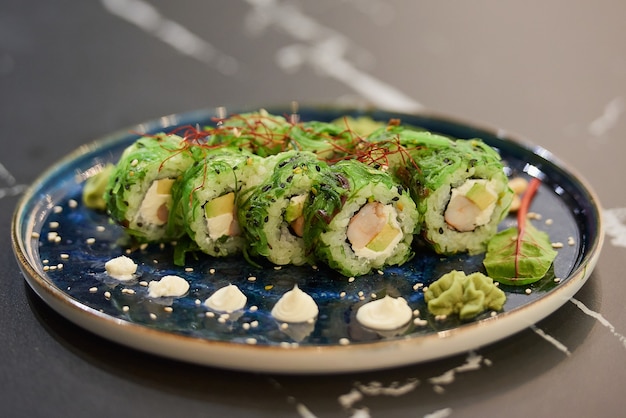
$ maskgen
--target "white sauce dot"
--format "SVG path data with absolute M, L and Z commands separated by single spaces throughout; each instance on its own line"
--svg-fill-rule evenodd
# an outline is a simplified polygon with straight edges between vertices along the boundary
M 319 311 L 318 307 L 312 297 L 301 290 L 296 284 L 291 291 L 285 292 L 272 309 L 271 313 L 274 318 L 280 321 L 295 323 L 305 322 L 316 317 Z
M 110 260 L 105 263 L 105 269 L 108 275 L 116 279 L 123 281 L 130 280 L 135 277 L 135 273 L 137 269 L 137 265 L 131 259 L 123 255 Z
M 158 281 L 150 281 L 148 285 L 149 295 L 151 297 L 179 297 L 184 295 L 189 289 L 189 283 L 184 278 L 173 275 L 166 275 Z
M 248 298 L 242 293 L 236 285 L 230 284 L 219 289 L 212 294 L 204 303 L 207 307 L 219 312 L 233 312 L 244 308 Z
M 369 302 L 359 308 L 356 315 L 358 322 L 369 328 L 379 330 L 392 330 L 400 328 L 411 320 L 413 313 L 406 300 L 400 297 L 394 298 L 387 295 L 384 298 Z

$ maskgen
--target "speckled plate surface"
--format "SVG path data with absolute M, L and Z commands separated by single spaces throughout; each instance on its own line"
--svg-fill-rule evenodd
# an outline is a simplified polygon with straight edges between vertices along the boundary
M 356 116 L 367 115 L 379 120 L 400 118 L 402 122 L 459 138 L 478 137 L 499 150 L 512 175 L 539 176 L 544 180 L 530 210 L 543 216 L 535 225 L 549 234 L 553 242 L 562 242 L 552 275 L 532 285 L 518 288 L 502 286 L 508 297 L 502 312 L 487 312 L 467 323 L 451 317 L 440 321 L 428 315 L 421 288 L 454 268 L 472 272 L 481 269 L 482 257 L 461 255 L 443 258 L 418 245 L 417 256 L 407 264 L 351 281 L 328 269 L 307 267 L 255 268 L 240 258 L 216 259 L 206 256 L 190 261 L 185 269 L 173 266 L 171 245 L 152 245 L 128 254 L 139 266 L 137 280 L 122 283 L 106 276 L 103 263 L 125 253 L 118 243 L 125 233 L 103 214 L 85 208 L 80 200 L 84 181 L 108 162 L 116 162 L 124 148 L 132 143 L 141 133 L 167 132 L 180 126 L 209 124 L 216 111 L 211 109 L 166 117 L 130 128 L 82 147 L 46 171 L 27 191 L 15 211 L 12 228 L 13 250 L 28 283 L 47 304 L 73 322 L 101 336 L 147 352 L 204 365 L 243 370 L 288 373 L 329 373 L 370 370 L 416 363 L 455 354 L 488 344 L 513 334 L 549 315 L 575 294 L 586 281 L 597 261 L 603 240 L 599 202 L 585 181 L 544 149 L 495 132 L 445 117 L 425 113 L 410 115 L 368 109 L 312 107 L 299 109 L 302 120 L 331 120 L 346 115 Z M 419 311 L 419 319 L 396 331 L 384 335 L 362 327 L 355 319 L 356 310 L 364 303 L 387 294 L 404 297 L 412 308 Z M 274 303 L 295 284 L 315 298 L 321 312 L 313 324 L 283 327 L 269 315 Z M 202 302 L 218 288 L 231 283 L 237 285 L 249 299 L 243 311 L 225 318 L 211 314 Z M 190 282 L 190 291 L 182 297 L 150 299 L 145 283 L 168 274 L 180 275 Z M 269 108 L 270 113 L 288 114 L 289 108 Z M 509 218 L 501 226 L 514 225 L 515 219 Z

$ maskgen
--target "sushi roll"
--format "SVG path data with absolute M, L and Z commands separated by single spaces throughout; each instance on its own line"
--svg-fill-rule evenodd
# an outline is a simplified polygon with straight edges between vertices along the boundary
M 241 202 L 239 206 L 239 223 L 243 230 L 247 239 L 247 255 L 252 257 L 261 256 L 278 265 L 302 265 L 312 261 L 312 255 L 306 251 L 303 237 L 305 236 L 304 209 L 308 204 L 311 188 L 316 179 L 328 171 L 328 165 L 311 152 L 287 151 L 270 158 L 274 161 L 274 170 L 265 181 L 241 195 Z
M 203 252 L 215 257 L 227 256 L 241 252 L 245 245 L 246 241 L 241 232 L 237 216 L 238 196 L 249 187 L 253 187 L 265 177 L 270 169 L 267 159 L 236 149 L 218 149 L 209 152 L 203 160 L 198 161 L 184 173 L 183 178 L 172 187 L 173 204 L 172 217 L 179 218 L 172 224 L 183 224 L 188 235 Z
M 449 146 L 426 146 L 410 154 L 417 167 L 407 166 L 408 185 L 417 204 L 421 219 L 421 229 L 423 237 L 429 242 L 437 253 L 449 255 L 459 252 L 474 254 L 485 252 L 488 241 L 497 233 L 498 225 L 507 214 L 513 196 L 499 154 L 479 139 L 452 141 Z
M 306 221 L 310 228 L 306 237 L 308 247 L 314 249 L 315 255 L 332 268 L 347 276 L 362 275 L 389 265 L 400 265 L 410 259 L 413 253 L 411 245 L 418 222 L 418 214 L 416 206 L 407 189 L 402 186 L 389 174 L 355 160 L 343 160 L 331 166 L 334 177 L 333 182 L 318 182 L 313 190 L 311 202 L 307 208 Z
M 190 145 L 181 137 L 176 135 L 158 134 L 140 138 L 124 150 L 109 179 L 104 196 L 107 210 L 113 220 L 123 226 L 129 234 L 141 242 L 159 242 L 176 238 L 183 233 L 182 225 L 169 225 L 169 214 L 172 204 L 171 189 L 173 185 L 203 152 L 202 148 Z

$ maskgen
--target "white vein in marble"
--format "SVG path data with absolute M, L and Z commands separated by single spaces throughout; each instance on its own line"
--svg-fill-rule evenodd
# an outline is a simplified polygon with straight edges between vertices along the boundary
M 234 75 L 239 70 L 239 63 L 235 58 L 221 51 L 181 24 L 162 15 L 157 8 L 142 0 L 101 0 L 102 5 L 108 12 L 125 20 L 162 41 L 181 53 L 204 63 L 226 75 Z
M 608 329 L 618 340 L 626 349 L 626 337 L 623 335 L 617 332 L 615 327 L 605 318 L 601 314 L 590 309 L 580 301 L 574 298 L 570 298 L 570 301 L 576 305 L 582 312 L 591 317 L 597 320 L 602 325 Z
M 538 335 L 558 349 L 560 351 L 570 357 L 571 353 L 567 347 L 555 338 L 549 335 L 535 325 L 533 325 L 529 328 L 532 330 Z

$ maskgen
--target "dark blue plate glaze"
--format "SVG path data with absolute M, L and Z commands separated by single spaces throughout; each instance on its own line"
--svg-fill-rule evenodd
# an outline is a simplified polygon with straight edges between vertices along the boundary
M 369 116 L 380 121 L 398 118 L 404 123 L 458 138 L 479 138 L 499 150 L 512 176 L 540 177 L 543 181 L 531 209 L 554 223 L 535 221 L 535 225 L 549 234 L 553 242 L 563 242 L 550 276 L 532 285 L 521 287 L 502 286 L 508 297 L 502 312 L 487 312 L 466 323 L 453 317 L 438 321 L 427 313 L 420 284 L 425 286 L 451 270 L 482 271 L 482 256 L 457 255 L 443 258 L 418 243 L 414 259 L 402 266 L 350 280 L 325 267 L 254 267 L 241 258 L 218 259 L 203 255 L 189 261 L 186 269 L 172 265 L 172 246 L 151 245 L 128 254 L 139 266 L 137 280 L 121 283 L 104 274 L 104 262 L 125 253 L 124 231 L 101 213 L 85 208 L 80 199 L 84 182 L 108 162 L 116 162 L 123 150 L 143 133 L 167 132 L 185 125 L 212 125 L 213 109 L 166 117 L 112 135 L 81 148 L 48 170 L 31 186 L 15 212 L 12 231 L 15 253 L 28 283 L 51 306 L 71 320 L 99 335 L 149 352 L 206 365 L 258 371 L 320 373 L 374 369 L 418 362 L 462 352 L 513 334 L 556 310 L 584 284 L 597 260 L 603 239 L 599 204 L 593 192 L 583 180 L 545 150 L 476 126 L 429 114 L 408 115 L 368 109 L 309 107 L 299 109 L 300 119 L 329 121 L 344 116 Z M 428 324 L 410 324 L 391 337 L 363 328 L 354 318 L 357 309 L 366 302 L 387 294 L 404 297 Z M 275 302 L 296 284 L 313 297 L 321 310 L 315 324 L 281 327 L 269 313 Z M 201 303 L 220 287 L 233 283 L 249 298 L 244 312 L 225 318 L 207 315 L 208 309 Z M 189 280 L 190 292 L 181 298 L 150 298 L 145 283 L 168 274 L 176 274 Z M 267 108 L 271 114 L 289 114 L 288 108 Z M 47 239 L 50 232 L 60 235 L 59 243 Z M 516 224 L 512 217 L 505 220 L 501 227 Z

